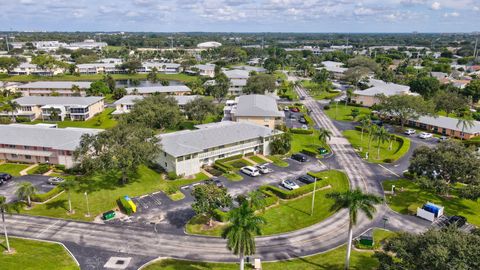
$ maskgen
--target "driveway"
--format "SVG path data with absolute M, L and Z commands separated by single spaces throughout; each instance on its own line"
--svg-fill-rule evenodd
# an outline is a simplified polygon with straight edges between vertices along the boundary
M 2 185 L 0 185 L 0 195 L 5 196 L 8 203 L 17 199 L 15 193 L 18 187 L 19 183 L 24 182 L 29 182 L 33 184 L 36 188 L 38 193 L 45 193 L 49 191 L 55 187 L 47 183 L 48 176 L 36 175 L 25 175 L 27 176 L 14 177 L 13 179 Z

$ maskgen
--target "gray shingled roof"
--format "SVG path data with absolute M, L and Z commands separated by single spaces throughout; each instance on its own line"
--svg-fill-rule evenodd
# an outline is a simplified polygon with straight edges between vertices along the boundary
M 222 72 L 230 79 L 248 79 L 249 77 L 249 71 L 236 69 L 232 69 L 234 70 L 226 70 Z
M 131 93 L 135 89 L 137 89 L 139 94 L 159 93 L 178 92 L 188 92 L 192 90 L 188 87 L 184 85 L 173 85 L 171 86 L 160 86 L 140 87 L 132 87 L 126 88 L 127 92 L 127 93 Z
M 101 101 L 105 97 L 88 96 L 90 97 L 74 97 L 64 96 L 66 97 L 58 96 L 24 96 L 26 97 L 21 97 L 14 100 L 16 102 L 21 106 L 26 106 L 41 105 L 39 106 L 48 105 L 56 105 L 77 106 L 88 106 Z
M 128 105 L 132 105 L 134 104 L 136 100 L 140 100 L 144 98 L 144 96 L 138 95 L 127 95 L 114 102 L 115 105 L 121 104 Z M 173 96 L 179 105 L 184 105 L 200 96 L 196 95 L 181 95 L 179 96 Z
M 92 82 L 78 81 L 39 81 L 30 83 L 18 86 L 19 89 L 46 89 L 44 88 L 53 89 L 71 89 L 73 85 L 77 85 L 78 86 L 82 89 L 86 89 L 91 87 L 90 86 Z
M 264 95 L 243 95 L 238 98 L 237 104 L 235 112 L 234 112 L 236 116 L 243 116 L 274 117 L 283 117 L 284 113 L 278 110 L 278 107 L 275 99 L 272 97 Z
M 189 154 L 202 152 L 206 149 L 261 137 L 267 137 L 281 132 L 262 126 L 244 122 L 234 122 L 225 121 L 221 122 L 197 126 L 198 130 L 188 130 L 164 134 L 158 135 L 161 140 L 162 150 L 175 157 L 183 156 Z
M 50 147 L 56 149 L 73 151 L 78 145 L 83 134 L 97 134 L 103 130 L 97 129 L 69 128 L 51 128 L 44 126 L 13 124 L 10 125 L 0 125 L 0 144 L 20 145 L 44 147 Z
M 416 94 L 409 91 L 410 87 L 405 85 L 401 85 L 393 83 L 387 83 L 383 81 L 374 79 L 370 79 L 369 84 L 373 86 L 369 88 L 364 90 L 358 90 L 354 91 L 354 94 L 358 95 L 367 96 L 374 96 L 380 94 L 387 96 L 402 94 Z
M 436 117 L 425 116 L 421 116 L 418 120 L 412 120 L 414 121 L 428 125 L 436 126 L 457 131 L 462 131 L 462 126 L 458 125 L 459 121 L 459 119 L 455 118 L 440 116 Z M 472 128 L 465 126 L 464 132 L 467 133 L 473 134 L 474 133 L 480 133 L 480 122 L 478 121 L 473 121 L 474 125 Z

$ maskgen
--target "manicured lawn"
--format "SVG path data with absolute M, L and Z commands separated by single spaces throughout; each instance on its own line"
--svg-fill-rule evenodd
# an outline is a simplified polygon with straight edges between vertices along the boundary
M 291 133 L 292 137 L 290 154 L 291 153 L 296 153 L 301 152 L 305 149 L 310 150 L 316 152 L 319 147 L 324 147 L 330 151 L 328 144 L 326 145 L 322 143 L 319 139 L 319 131 L 317 130 L 313 130 L 315 131 L 311 134 L 297 134 Z
M 225 162 L 225 164 L 229 165 L 237 169 L 239 169 L 246 166 L 250 166 L 255 165 L 249 161 L 248 161 L 243 158 L 239 158 L 231 161 Z
M 347 176 L 343 172 L 331 170 L 329 171 L 323 171 L 315 174 L 316 177 L 323 179 L 318 182 L 318 187 L 325 187 L 329 185 L 332 187 L 322 190 L 317 190 L 315 197 L 315 207 L 314 214 L 311 216 L 311 211 L 312 193 L 295 199 L 287 200 L 281 200 L 278 206 L 271 207 L 259 215 L 265 218 L 267 223 L 262 230 L 263 235 L 269 235 L 282 233 L 296 230 L 310 226 L 319 222 L 335 213 L 330 209 L 333 204 L 331 199 L 326 198 L 326 194 L 333 192 L 342 192 L 349 189 L 349 184 Z M 222 230 L 216 226 L 209 228 L 202 226 L 195 221 L 191 223 L 197 226 L 186 229 L 192 233 L 220 236 Z
M 393 162 L 397 160 L 407 153 L 410 147 L 410 140 L 404 137 L 396 136 L 397 140 L 393 141 L 391 150 L 389 150 L 389 142 L 387 141 L 380 145 L 380 155 L 377 159 L 377 148 L 378 142 L 373 138 L 371 142 L 371 145 L 369 153 L 368 161 L 376 163 L 389 162 Z M 342 133 L 349 141 L 355 149 L 360 150 L 359 152 L 361 157 L 365 158 L 368 149 L 369 133 L 364 132 L 363 136 L 363 140 L 361 140 L 361 131 L 353 130 L 347 130 Z
M 11 174 L 13 176 L 20 176 L 20 171 L 21 171 L 29 167 L 31 165 L 24 164 L 20 164 L 6 163 L 0 165 L 0 172 L 5 173 Z
M 204 216 L 200 215 L 196 215 L 187 223 L 186 228 L 185 227 L 187 233 L 192 234 L 200 234 L 210 236 L 220 236 L 225 228 L 227 227 L 227 224 L 218 224 L 218 222 L 216 226 L 209 227 L 208 224 L 208 219 Z
M 287 167 L 289 166 L 288 162 L 284 161 L 281 157 L 277 156 L 268 156 L 267 158 L 271 160 L 273 163 L 274 164 L 279 167 Z
M 106 129 L 111 128 L 117 125 L 117 121 L 113 117 L 111 114 L 115 109 L 113 108 L 106 108 L 103 112 L 97 115 L 86 121 L 64 121 L 56 122 L 38 121 L 34 121 L 26 123 L 26 124 L 49 123 L 57 123 L 59 128 L 74 127 L 83 128 L 87 128 Z
M 11 255 L 4 254 L 5 245 L 3 236 L 0 240 L 0 269 L 44 270 L 56 269 L 63 270 L 67 270 L 80 269 L 73 259 L 63 247 L 58 244 L 10 237 L 9 239 L 11 248 L 15 249 L 16 253 Z
M 343 103 L 339 103 L 337 106 L 334 104 L 330 104 L 330 109 L 326 110 L 325 111 L 325 112 L 329 118 L 336 120 L 345 121 L 352 121 L 354 120 L 352 116 L 351 115 L 352 109 L 357 109 L 359 110 L 359 114 L 357 117 L 357 119 L 363 115 L 370 115 L 371 111 L 369 108 L 352 106 L 347 105 L 346 107 Z
M 79 180 L 80 184 L 76 190 L 71 192 L 72 206 L 76 213 L 70 215 L 67 214 L 68 204 L 67 195 L 65 192 L 48 203 L 36 205 L 30 210 L 21 210 L 26 214 L 46 216 L 83 220 L 93 220 L 94 217 L 108 210 L 118 208 L 116 201 L 120 196 L 126 195 L 133 197 L 157 191 L 166 191 L 171 186 L 177 189 L 181 186 L 208 179 L 207 175 L 199 174 L 194 178 L 190 179 L 168 180 L 164 180 L 160 174 L 145 166 L 140 166 L 137 175 L 132 177 L 126 185 L 119 184 L 119 174 L 103 175 L 97 175 L 89 178 L 85 177 Z M 87 210 L 84 192 L 88 192 L 88 196 L 90 211 L 92 216 L 89 218 L 85 217 Z
M 302 85 L 307 89 L 309 93 L 314 99 L 318 100 L 327 99 L 331 99 L 336 97 L 342 93 L 339 91 L 327 91 L 322 89 L 320 85 L 314 82 L 310 81 L 302 81 Z
M 435 194 L 429 190 L 420 188 L 418 184 L 410 180 L 401 179 L 403 180 L 400 180 L 385 181 L 382 183 L 384 190 L 390 191 L 392 185 L 396 185 L 396 195 L 392 196 L 390 195 L 386 195 L 387 202 L 392 209 L 400 213 L 405 214 L 410 213 L 409 209 L 416 212 L 416 207 L 421 207 L 424 203 L 429 202 L 435 203 L 444 206 L 444 210 L 447 215 L 461 215 L 466 217 L 469 223 L 480 226 L 480 200 L 475 201 L 466 199 L 459 198 L 455 191 L 451 192 L 451 197 L 448 198 Z M 404 191 L 400 191 L 403 187 Z
M 247 157 L 251 160 L 257 163 L 258 164 L 266 163 L 266 160 L 265 160 L 258 156 L 249 156 L 251 157 Z
M 70 75 L 43 76 L 27 75 L 17 75 L 0 78 L 0 80 L 5 81 L 29 82 L 36 81 L 91 81 L 100 80 L 103 78 L 103 74 L 94 74 L 90 75 L 82 75 L 78 76 Z M 189 82 L 194 81 L 197 77 L 184 74 L 180 73 L 181 74 L 156 74 L 159 79 L 180 81 L 183 82 Z M 139 79 L 146 79 L 147 74 L 110 74 L 116 80 Z
M 346 246 L 342 246 L 328 252 L 307 257 L 299 258 L 286 261 L 282 261 L 266 263 L 262 263 L 262 269 L 267 270 L 340 270 L 344 269 L 344 260 L 346 253 Z M 195 262 L 169 259 L 165 259 L 150 265 L 145 268 L 145 270 L 175 270 L 179 269 L 186 270 L 236 270 L 239 266 L 235 263 L 213 263 Z M 352 250 L 350 265 L 350 269 L 355 270 L 367 270 L 376 269 L 378 266 L 378 261 L 371 255 L 375 254 L 371 251 L 360 251 Z M 253 269 L 248 267 L 246 264 L 246 269 Z

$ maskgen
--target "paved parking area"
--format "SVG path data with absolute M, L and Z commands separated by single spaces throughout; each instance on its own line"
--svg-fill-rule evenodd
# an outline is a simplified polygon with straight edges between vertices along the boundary
M 284 111 L 285 115 L 285 123 L 288 128 L 301 128 L 303 124 L 299 122 L 300 117 L 304 114 L 300 112 L 298 112 Z
M 16 177 L 0 186 L 0 195 L 5 196 L 8 202 L 13 201 L 17 199 L 15 192 L 18 187 L 18 183 L 27 181 L 32 183 L 36 188 L 38 193 L 45 193 L 49 191 L 55 187 L 47 183 L 49 176 L 35 175 L 27 175 L 25 176 Z
M 137 206 L 137 213 L 141 213 L 147 211 L 152 208 L 156 208 L 160 207 L 167 198 L 164 193 L 160 192 L 156 192 L 151 194 L 138 197 L 136 197 L 132 199 Z

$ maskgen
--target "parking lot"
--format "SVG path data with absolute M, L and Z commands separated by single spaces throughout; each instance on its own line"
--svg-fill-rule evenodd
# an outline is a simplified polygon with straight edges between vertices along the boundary
M 301 127 L 305 124 L 300 123 L 299 120 L 303 115 L 304 114 L 300 112 L 284 111 L 285 115 L 285 123 L 288 128 L 303 128 Z
M 7 182 L 0 186 L 0 195 L 5 196 L 8 203 L 17 199 L 15 193 L 18 187 L 18 183 L 27 181 L 32 183 L 36 188 L 38 193 L 45 193 L 49 191 L 55 187 L 47 183 L 49 176 L 35 175 L 27 175 L 25 176 L 15 177 L 11 180 Z

